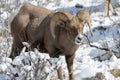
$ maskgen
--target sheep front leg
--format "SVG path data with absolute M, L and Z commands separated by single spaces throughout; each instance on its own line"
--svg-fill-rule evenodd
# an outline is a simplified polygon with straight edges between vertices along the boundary
M 73 62 L 75 55 L 74 53 L 72 56 L 65 56 L 67 65 L 69 76 L 69 80 L 73 80 Z

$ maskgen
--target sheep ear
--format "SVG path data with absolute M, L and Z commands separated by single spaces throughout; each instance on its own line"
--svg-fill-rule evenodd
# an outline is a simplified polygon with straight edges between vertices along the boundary
M 63 21 L 61 20 L 57 22 L 56 25 L 60 27 L 65 28 L 70 24 L 70 20 Z
M 66 26 L 66 22 L 64 21 L 58 21 L 56 24 L 57 26 L 65 28 L 64 27 Z

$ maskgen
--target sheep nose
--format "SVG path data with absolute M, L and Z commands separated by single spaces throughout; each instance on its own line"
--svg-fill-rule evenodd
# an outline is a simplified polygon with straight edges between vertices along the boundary
M 79 45 L 82 41 L 83 39 L 83 35 L 80 35 L 76 36 L 75 40 L 75 44 Z
M 80 42 L 82 39 L 81 37 L 77 37 L 77 38 Z
M 76 39 L 76 43 L 80 43 L 82 39 L 82 38 L 78 36 Z
M 83 38 L 81 37 L 83 36 L 77 36 L 75 40 L 75 44 L 78 44 L 78 46 L 81 42 Z

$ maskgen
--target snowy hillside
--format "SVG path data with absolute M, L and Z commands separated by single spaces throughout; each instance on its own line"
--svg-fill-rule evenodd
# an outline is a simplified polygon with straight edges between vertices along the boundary
M 62 65 L 64 80 L 68 80 L 68 74 L 64 56 L 62 56 L 59 58 L 50 58 L 48 54 L 44 53 L 44 54 L 40 52 L 36 49 L 33 51 L 25 52 L 26 47 L 25 46 L 21 52 L 20 56 L 18 56 L 13 60 L 7 57 L 10 55 L 12 43 L 12 38 L 11 36 L 9 23 L 15 15 L 23 3 L 31 3 L 35 5 L 42 6 L 52 10 L 59 10 L 63 9 L 68 11 L 69 12 L 74 15 L 80 10 L 82 9 L 86 9 L 90 12 L 91 16 L 92 26 L 93 36 L 91 36 L 87 25 L 85 24 L 84 30 L 84 34 L 87 36 L 84 39 L 85 43 L 79 47 L 80 48 L 76 51 L 76 55 L 74 61 L 74 76 L 75 80 L 120 80 L 120 0 L 112 0 L 112 3 L 115 8 L 117 15 L 114 15 L 110 14 L 110 17 L 105 17 L 104 14 L 104 0 L 1 0 L 0 3 L 0 80 L 51 80 L 59 80 L 57 79 L 56 78 L 56 71 L 55 71 L 58 67 Z M 75 5 L 79 4 L 83 6 L 83 8 L 76 8 Z M 27 45 L 26 43 L 23 44 Z

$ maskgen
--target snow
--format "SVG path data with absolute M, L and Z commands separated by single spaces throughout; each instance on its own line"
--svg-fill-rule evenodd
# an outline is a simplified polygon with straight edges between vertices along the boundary
M 85 33 L 88 37 L 91 44 L 99 47 L 108 48 L 111 50 L 109 51 L 102 50 L 94 47 L 90 47 L 90 46 L 86 37 L 84 39 L 86 43 L 80 46 L 78 50 L 76 51 L 76 55 L 74 61 L 74 76 L 75 80 L 79 80 L 90 78 L 95 76 L 97 72 L 102 72 L 107 80 L 120 80 L 120 77 L 115 78 L 110 72 L 111 69 L 120 69 L 120 41 L 120 0 L 112 0 L 112 2 L 118 15 L 116 16 L 110 14 L 110 17 L 106 17 L 102 14 L 104 14 L 103 9 L 104 11 L 104 0 L 22 0 L 18 1 L 14 0 L 10 0 L 6 1 L 7 0 L 1 0 L 0 5 L 1 9 L 0 10 L 0 57 L 0 80 L 9 80 L 13 79 L 18 80 L 39 80 L 37 79 L 44 80 L 51 80 L 49 79 L 57 76 L 57 75 L 54 70 L 58 69 L 58 67 L 62 65 L 64 80 L 68 80 L 68 73 L 66 64 L 65 60 L 63 56 L 61 56 L 58 58 L 50 58 L 48 54 L 39 52 L 36 48 L 34 51 L 25 52 L 26 48 L 30 46 L 26 42 L 22 42 L 26 47 L 24 47 L 19 56 L 16 56 L 14 60 L 13 60 L 7 57 L 10 55 L 12 40 L 12 39 L 10 35 L 10 31 L 9 24 L 12 18 L 11 17 L 14 17 L 17 12 L 22 4 L 25 3 L 31 3 L 35 5 L 41 5 L 49 9 L 54 10 L 58 10 L 62 9 L 66 10 L 72 14 L 75 15 L 77 14 L 75 13 L 83 8 L 75 8 L 74 6 L 78 3 L 82 5 L 83 5 L 84 9 L 85 9 L 89 10 L 92 24 L 93 36 L 90 35 L 89 30 L 87 25 L 85 25 L 84 30 L 84 35 Z M 117 54 L 110 51 L 112 51 L 112 50 L 117 52 Z M 12 16 L 10 17 L 11 14 Z

